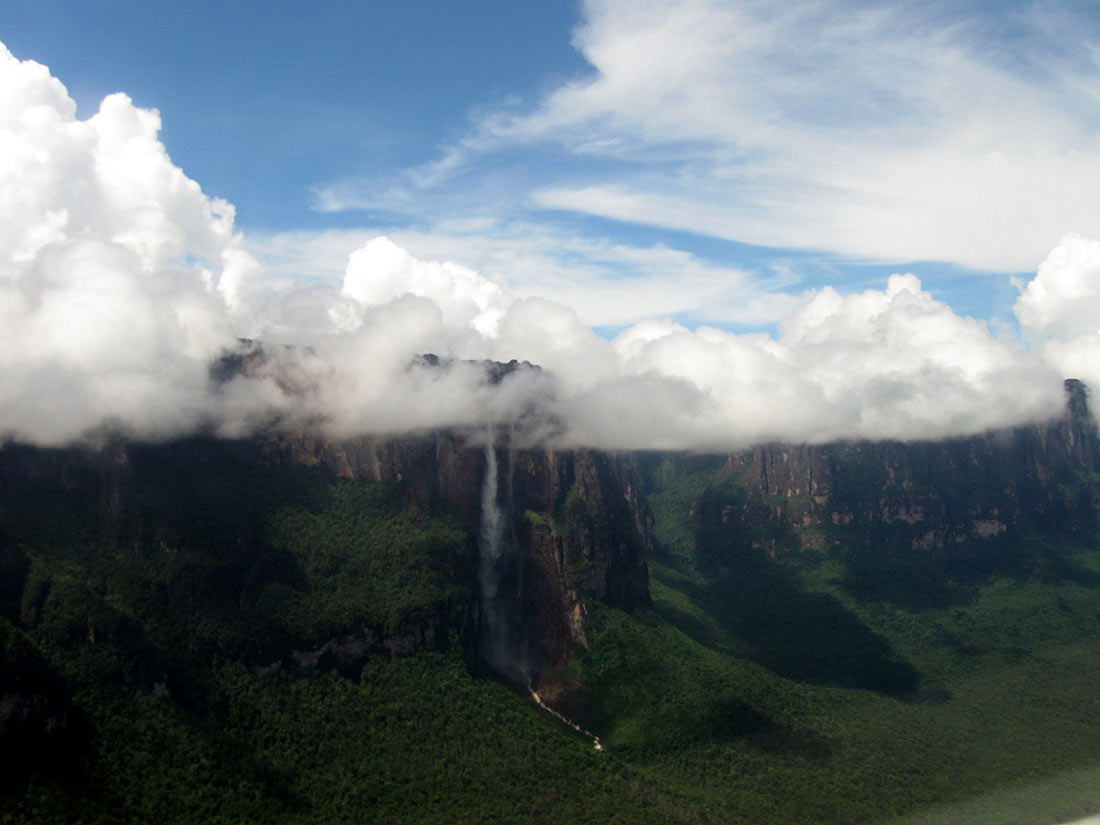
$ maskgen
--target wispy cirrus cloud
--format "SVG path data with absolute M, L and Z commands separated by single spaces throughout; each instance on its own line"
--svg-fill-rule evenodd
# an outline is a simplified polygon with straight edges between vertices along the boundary
M 1066 3 L 955 4 L 813 0 L 761 3 L 708 0 L 588 0 L 573 43 L 592 66 L 591 74 L 558 85 L 527 110 L 512 104 L 480 115 L 467 133 L 445 148 L 441 156 L 378 187 L 339 183 L 318 192 L 327 209 L 424 204 L 433 211 L 453 208 L 468 196 L 491 210 L 564 210 L 772 247 L 817 249 L 855 258 L 891 261 L 941 260 L 987 271 L 1030 271 L 1066 231 L 1091 232 L 1100 222 L 1100 39 L 1100 18 L 1074 13 Z

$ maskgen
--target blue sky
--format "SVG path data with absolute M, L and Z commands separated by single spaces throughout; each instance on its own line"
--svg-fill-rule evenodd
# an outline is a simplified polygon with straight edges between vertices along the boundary
M 371 3 L 81 2 L 9 0 L 0 20 L 0 38 L 17 57 L 42 62 L 63 81 L 86 118 L 106 93 L 126 91 L 137 105 L 162 112 L 162 140 L 174 162 L 211 194 L 237 206 L 237 224 L 274 278 L 336 278 L 349 251 L 383 231 L 420 258 L 452 259 L 523 292 L 562 299 L 599 329 L 612 330 L 651 314 L 738 330 L 774 328 L 804 290 L 831 284 L 843 293 L 881 287 L 891 272 L 911 271 L 955 310 L 1011 331 L 1017 279 L 1026 280 L 1063 234 L 1100 232 L 1100 71 L 1097 64 L 1100 18 L 1092 3 L 768 3 L 608 0 L 580 3 L 436 2 Z
M 559 77 L 584 71 L 584 62 L 568 42 L 578 12 L 572 5 L 532 4 L 528 7 L 509 2 L 439 3 L 422 0 L 398 3 L 272 3 L 129 1 L 12 0 L 0 20 L 0 37 L 17 57 L 44 62 L 66 85 L 84 117 L 94 113 L 104 95 L 123 90 L 140 106 L 160 109 L 166 124 L 161 136 L 174 161 L 210 193 L 235 203 L 242 226 L 274 229 L 335 224 L 331 216 L 319 221 L 310 207 L 310 187 L 347 177 L 372 177 L 425 161 L 439 145 L 464 127 L 467 114 L 478 106 L 514 95 L 530 95 Z

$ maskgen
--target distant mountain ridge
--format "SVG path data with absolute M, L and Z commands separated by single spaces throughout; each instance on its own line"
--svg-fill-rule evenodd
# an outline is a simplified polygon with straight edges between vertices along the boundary
M 941 554 L 961 545 L 1003 537 L 1026 528 L 1087 530 L 1095 527 L 1095 500 L 1066 498 L 1087 492 L 1073 485 L 1089 474 L 1100 473 L 1100 439 L 1087 402 L 1087 389 L 1079 380 L 1066 380 L 1066 409 L 1059 419 L 973 436 L 931 441 L 856 441 L 815 445 L 772 443 L 720 456 L 643 453 L 639 463 L 649 478 L 664 463 L 672 473 L 714 468 L 718 485 L 696 504 L 695 516 L 702 521 L 720 523 L 741 534 L 745 544 L 778 552 L 854 543 Z

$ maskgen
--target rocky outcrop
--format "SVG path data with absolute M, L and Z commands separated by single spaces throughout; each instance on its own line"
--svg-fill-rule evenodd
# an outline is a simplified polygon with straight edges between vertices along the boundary
M 566 451 L 522 451 L 515 456 L 514 490 L 518 537 L 526 552 L 523 613 L 531 623 L 530 648 L 535 672 L 547 672 L 567 663 L 576 647 L 587 644 L 588 600 L 597 599 L 628 608 L 649 604 L 648 579 L 644 543 L 636 527 L 628 494 L 611 456 L 590 450 Z
M 479 511 L 479 486 L 485 463 L 479 448 L 468 446 L 453 433 L 437 432 L 417 437 L 366 437 L 344 441 L 334 441 L 307 434 L 277 433 L 257 440 L 264 460 L 326 467 L 339 477 L 372 481 L 407 483 L 412 496 L 422 500 L 441 499 L 457 506 L 469 515 L 476 517 Z
M 257 676 L 267 676 L 281 671 L 286 663 L 303 670 L 312 670 L 328 665 L 348 675 L 356 676 L 369 656 L 381 654 L 392 656 L 408 655 L 418 650 L 443 649 L 448 631 L 435 617 L 410 625 L 399 632 L 386 634 L 374 628 L 366 627 L 359 630 L 305 649 L 291 649 L 288 656 L 265 664 L 254 664 L 249 669 Z

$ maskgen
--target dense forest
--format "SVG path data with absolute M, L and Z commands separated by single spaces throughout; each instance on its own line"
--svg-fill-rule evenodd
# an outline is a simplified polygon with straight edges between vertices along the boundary
M 482 665 L 478 655 L 478 518 L 407 482 L 340 478 L 325 467 L 264 461 L 255 443 L 198 438 L 154 447 L 129 446 L 124 491 L 103 472 L 111 455 L 7 447 L 0 454 L 0 822 L 374 822 L 1057 823 L 1100 809 L 1100 742 L 1093 723 L 1100 712 L 1100 547 L 1092 513 L 1100 482 L 1088 472 L 1066 473 L 1051 482 L 1066 515 L 942 553 L 831 541 L 779 547 L 746 539 L 743 523 L 704 515 L 724 512 L 746 497 L 746 478 L 726 462 L 649 457 L 641 463 L 652 527 L 649 603 L 632 607 L 589 599 L 587 642 L 558 675 L 560 710 L 602 738 L 602 751 Z

